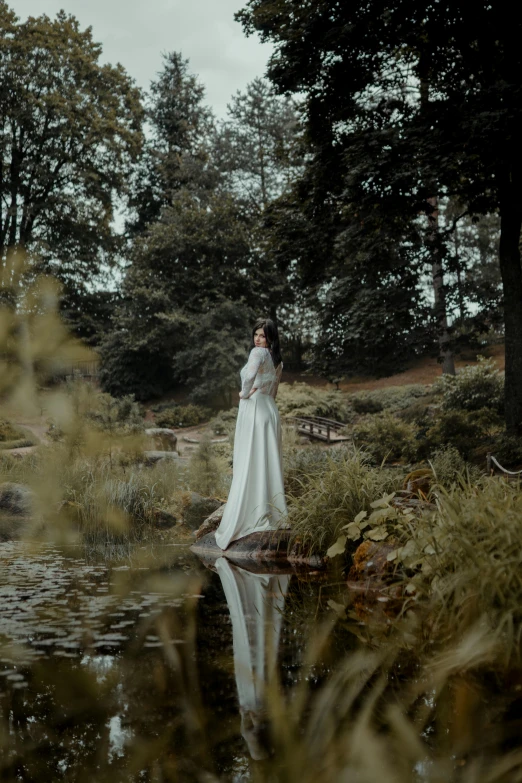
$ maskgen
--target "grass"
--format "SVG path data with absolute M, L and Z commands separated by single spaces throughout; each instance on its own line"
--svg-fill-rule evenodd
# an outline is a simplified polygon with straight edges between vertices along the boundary
M 288 500 L 289 514 L 288 520 L 297 538 L 314 551 L 324 552 L 337 538 L 342 527 L 350 522 L 362 510 L 369 510 L 371 502 L 382 495 L 398 489 L 404 477 L 402 472 L 372 467 L 365 453 L 353 448 L 343 448 L 333 452 L 315 451 L 307 455 L 308 460 L 296 455 L 294 463 L 289 460 L 286 465 L 290 488 Z

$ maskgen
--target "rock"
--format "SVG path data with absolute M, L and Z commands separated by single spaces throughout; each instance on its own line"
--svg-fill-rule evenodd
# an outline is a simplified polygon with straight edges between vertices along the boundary
M 410 472 L 406 477 L 403 484 L 403 490 L 411 494 L 416 495 L 426 496 L 430 493 L 431 486 L 434 480 L 433 470 L 424 468 Z
M 375 580 L 386 581 L 393 573 L 395 568 L 395 564 L 387 560 L 388 554 L 397 548 L 397 541 L 389 541 L 379 542 L 365 541 L 357 548 L 353 556 L 353 564 L 348 575 L 348 581 L 364 581 L 370 578 Z
M 177 437 L 174 431 L 168 428 L 145 428 L 145 434 L 153 441 L 154 449 L 164 452 L 175 452 L 177 448 Z
M 153 464 L 161 460 L 177 460 L 179 456 L 177 452 L 173 451 L 144 451 L 145 461 L 149 464 Z
M 154 521 L 155 527 L 162 529 L 167 529 L 172 527 L 176 525 L 179 519 L 173 514 L 163 509 L 156 508 L 153 512 L 154 517 Z
M 28 486 L 21 484 L 9 482 L 0 484 L 0 509 L 7 511 L 11 514 L 23 516 L 31 514 L 33 503 L 33 492 Z
M 196 540 L 198 540 L 209 533 L 214 532 L 220 524 L 226 504 L 221 504 L 209 517 L 208 516 L 195 533 Z
M 261 573 L 269 564 L 271 572 L 274 568 L 281 569 L 286 569 L 289 565 L 294 571 L 296 566 L 319 568 L 323 567 L 323 560 L 317 556 L 306 556 L 301 553 L 298 557 L 292 556 L 291 545 L 293 534 L 291 530 L 283 529 L 282 530 L 253 533 L 231 543 L 226 550 L 221 550 L 217 544 L 213 532 L 205 535 L 192 545 L 191 550 L 205 561 L 223 557 L 239 563 L 243 567 Z
M 183 510 L 183 521 L 191 530 L 196 531 L 207 519 L 214 512 L 222 505 L 222 501 L 215 498 L 205 497 L 195 492 L 189 492 Z

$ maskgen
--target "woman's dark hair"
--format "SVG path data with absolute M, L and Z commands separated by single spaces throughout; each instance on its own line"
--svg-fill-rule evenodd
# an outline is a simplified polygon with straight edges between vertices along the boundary
M 271 354 L 274 366 L 277 367 L 282 361 L 278 332 L 276 324 L 270 319 L 259 319 L 252 328 L 252 341 L 251 348 L 255 346 L 254 340 L 255 332 L 259 329 L 263 329 L 267 342 L 267 347 Z

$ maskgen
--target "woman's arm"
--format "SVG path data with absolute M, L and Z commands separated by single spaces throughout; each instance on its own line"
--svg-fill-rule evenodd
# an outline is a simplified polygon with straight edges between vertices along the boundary
M 265 357 L 265 349 L 257 347 L 254 347 L 250 353 L 240 394 L 240 398 L 244 399 L 250 396 L 253 390 L 254 381 L 260 366 L 263 362 Z

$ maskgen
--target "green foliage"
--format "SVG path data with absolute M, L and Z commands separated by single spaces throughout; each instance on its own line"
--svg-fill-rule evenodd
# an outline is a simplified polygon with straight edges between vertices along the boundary
M 192 404 L 180 405 L 165 407 L 161 406 L 161 410 L 155 416 L 155 425 L 159 427 L 176 428 L 190 427 L 208 421 L 211 415 L 211 411 L 207 408 Z
M 376 497 L 399 488 L 402 478 L 398 471 L 389 471 L 372 467 L 362 453 L 356 450 L 344 448 L 335 453 L 314 451 L 306 457 L 297 457 L 294 466 L 287 465 L 289 484 L 298 485 L 296 494 L 289 493 L 289 522 L 297 538 L 306 545 L 323 552 L 337 539 L 343 526 L 351 522 L 361 510 L 370 510 L 370 505 Z
M 0 200 L 12 206 L 2 211 L 0 257 L 4 262 L 8 248 L 19 246 L 38 254 L 39 270 L 54 274 L 63 284 L 61 301 L 63 312 L 80 335 L 91 335 L 98 330 L 92 316 L 104 308 L 105 293 L 98 298 L 92 291 L 94 279 L 100 283 L 121 248 L 121 238 L 114 233 L 113 223 L 115 199 L 124 198 L 127 188 L 129 170 L 139 151 L 142 139 L 141 129 L 142 111 L 139 91 L 121 65 L 113 66 L 103 61 L 101 46 L 93 41 L 91 28 L 82 31 L 76 18 L 60 11 L 54 20 L 45 15 L 30 17 L 21 23 L 3 2 L 0 14 L 0 82 L 5 86 L 0 95 L 0 114 L 10 131 L 4 135 L 0 151 Z M 106 309 L 99 317 L 107 321 Z
M 409 542 L 397 554 L 411 574 L 411 589 L 418 591 L 419 601 L 425 595 L 433 623 L 432 634 L 451 633 L 453 624 L 458 622 L 460 633 L 480 620 L 484 621 L 502 643 L 505 662 L 519 648 L 522 623 L 522 588 L 520 578 L 522 555 L 520 544 L 520 522 L 522 511 L 522 495 L 519 487 L 494 478 L 483 478 L 481 485 L 461 485 L 439 496 L 436 512 L 408 528 L 407 534 Z
M 211 419 L 209 425 L 212 431 L 216 435 L 228 435 L 229 437 L 234 434 L 238 412 L 238 408 L 235 407 L 225 411 L 222 411 Z
M 221 169 L 224 173 L 227 186 L 243 200 L 250 211 L 256 213 L 267 208 L 289 184 L 302 160 L 298 154 L 296 139 L 299 121 L 294 100 L 286 96 L 278 95 L 274 88 L 265 80 L 256 77 L 247 87 L 245 93 L 237 92 L 228 106 L 227 117 L 218 129 L 215 152 Z
M 355 411 L 360 414 L 370 414 L 377 413 L 387 410 L 391 412 L 401 411 L 410 407 L 429 394 L 429 387 L 418 384 L 413 384 L 396 387 L 390 387 L 368 391 L 360 392 L 350 395 L 350 401 Z
M 327 390 L 311 386 L 305 383 L 295 383 L 291 385 L 286 383 L 281 383 L 278 390 L 277 403 L 281 416 L 321 416 L 343 422 L 348 422 L 354 417 L 349 400 L 345 394 L 339 391 Z
M 522 466 L 522 438 L 502 433 L 495 438 L 490 450 L 504 468 L 517 467 Z
M 426 437 L 429 445 L 433 448 L 450 445 L 454 446 L 465 459 L 472 457 L 475 450 L 483 446 L 501 426 L 501 421 L 498 415 L 492 409 L 484 408 L 480 410 L 469 411 L 463 410 L 451 410 L 441 411 L 432 426 L 427 430 Z
M 407 462 L 415 458 L 417 447 L 414 428 L 410 425 L 387 412 L 380 414 L 366 416 L 353 427 L 351 433 L 354 443 L 365 450 L 377 462 L 403 460 Z
M 435 450 L 430 457 L 429 461 L 434 473 L 437 484 L 447 488 L 461 484 L 467 481 L 476 481 L 480 478 L 481 473 L 477 466 L 473 466 L 466 462 L 456 447 L 452 445 L 449 445 Z
M 469 365 L 459 371 L 456 376 L 442 375 L 434 385 L 434 390 L 442 394 L 444 410 L 458 410 L 477 411 L 481 409 L 489 408 L 500 414 L 503 412 L 504 400 L 504 377 L 497 369 L 493 360 L 479 356 L 477 365 Z

